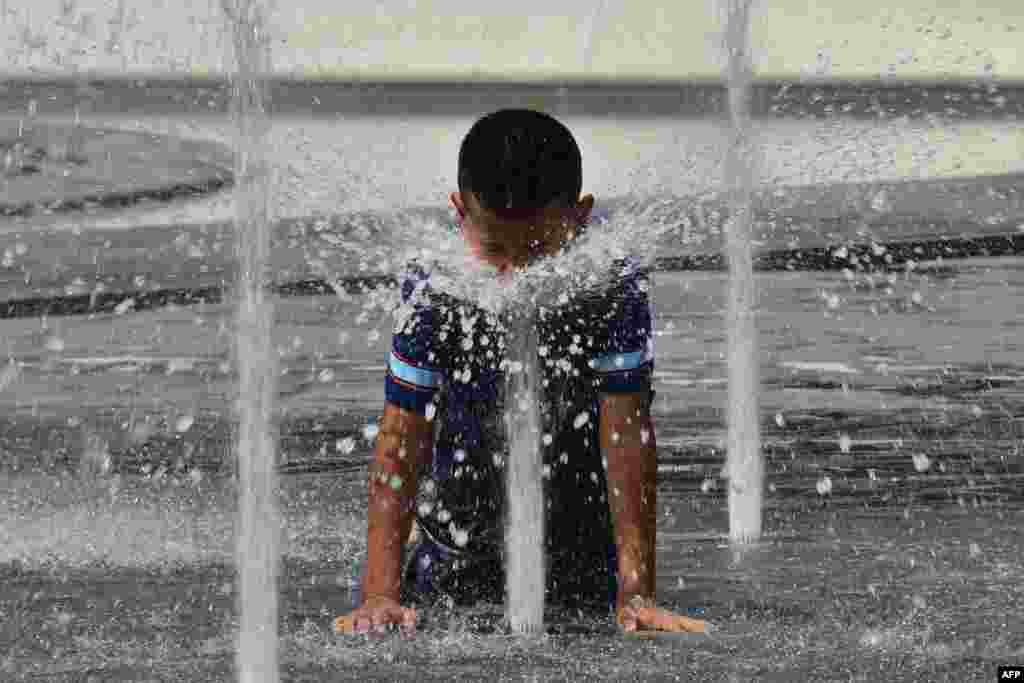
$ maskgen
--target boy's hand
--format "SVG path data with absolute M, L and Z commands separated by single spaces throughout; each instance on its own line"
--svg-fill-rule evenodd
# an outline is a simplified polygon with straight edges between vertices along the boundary
M 348 614 L 336 618 L 334 624 L 335 632 L 339 634 L 366 634 L 372 631 L 383 632 L 390 626 L 399 626 L 404 633 L 411 633 L 415 630 L 416 622 L 416 613 L 415 609 L 403 607 L 395 600 L 382 596 L 370 596 L 357 608 Z
M 625 632 L 631 632 L 647 630 L 661 631 L 705 633 L 705 622 L 676 614 L 670 611 L 656 606 L 653 599 L 637 595 L 626 601 L 620 596 L 616 610 L 617 621 Z

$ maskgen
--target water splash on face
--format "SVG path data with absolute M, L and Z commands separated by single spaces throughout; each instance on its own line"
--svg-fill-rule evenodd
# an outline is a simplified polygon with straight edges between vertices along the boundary
M 637 206 L 628 206 L 606 217 L 593 220 L 584 233 L 577 236 L 556 254 L 545 257 L 527 267 L 503 272 L 476 260 L 461 246 L 457 235 L 442 235 L 435 248 L 419 254 L 431 276 L 431 286 L 440 292 L 474 303 L 486 311 L 498 314 L 520 305 L 549 306 L 559 305 L 580 294 L 607 289 L 622 275 L 621 265 L 628 260 L 637 269 L 653 267 L 658 244 L 679 233 L 679 220 L 664 220 L 658 214 L 661 205 L 651 204 L 641 209 Z

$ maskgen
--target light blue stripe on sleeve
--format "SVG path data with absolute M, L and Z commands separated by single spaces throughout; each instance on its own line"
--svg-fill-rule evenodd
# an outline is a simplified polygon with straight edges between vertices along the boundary
M 442 373 L 438 371 L 416 367 L 405 362 L 400 359 L 392 352 L 389 359 L 389 367 L 392 374 L 401 381 L 414 385 L 426 388 L 436 388 L 440 387 L 442 379 Z
M 650 355 L 643 351 L 635 351 L 637 352 L 617 353 L 608 354 L 595 358 L 590 361 L 590 367 L 599 372 L 605 373 L 637 369 L 645 362 L 650 359 Z

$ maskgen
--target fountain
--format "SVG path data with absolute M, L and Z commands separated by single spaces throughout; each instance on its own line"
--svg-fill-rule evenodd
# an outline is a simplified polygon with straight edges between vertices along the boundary
M 730 201 L 730 216 L 725 225 L 726 253 L 729 271 L 726 321 L 728 378 L 727 441 L 727 464 L 730 538 L 735 543 L 756 542 L 762 529 L 762 503 L 764 472 L 759 432 L 758 391 L 759 380 L 757 330 L 755 315 L 756 295 L 750 234 L 753 226 L 753 188 L 755 180 L 755 160 L 749 135 L 750 125 L 749 95 L 752 70 L 748 37 L 753 0 L 725 0 L 722 6 L 730 123 L 729 141 L 724 168 L 725 181 Z
M 520 313 L 511 318 L 506 373 L 507 401 L 505 418 L 509 443 L 509 458 L 506 464 L 507 524 L 505 536 L 507 585 L 506 610 L 510 627 L 515 633 L 534 634 L 543 630 L 545 582 L 544 502 L 537 387 L 538 374 L 536 320 L 534 315 Z
M 234 77 L 233 115 L 235 124 L 236 234 L 239 269 L 236 353 L 239 381 L 237 455 L 239 498 L 239 522 L 236 542 L 239 624 L 236 666 L 242 683 L 278 681 L 277 584 L 280 550 L 275 458 L 277 439 L 275 414 L 277 363 L 271 337 L 275 309 L 264 290 L 263 282 L 270 251 L 270 171 L 265 155 L 268 124 L 265 79 L 271 65 L 265 11 L 260 0 L 223 0 L 223 9 L 229 20 L 237 72 Z
M 592 150 L 588 191 L 629 207 L 574 252 L 529 274 L 559 295 L 625 252 L 656 268 L 659 456 L 659 598 L 671 609 L 704 601 L 732 646 L 659 637 L 631 646 L 611 625 L 544 608 L 546 533 L 536 438 L 546 422 L 529 313 L 509 321 L 507 623 L 521 635 L 557 630 L 557 639 L 492 636 L 492 610 L 424 610 L 416 640 L 338 638 L 324 627 L 347 596 L 348 570 L 359 562 L 363 527 L 360 425 L 378 410 L 386 329 L 374 318 L 393 291 L 347 290 L 349 299 L 267 299 L 262 287 L 270 215 L 284 214 L 280 233 L 298 243 L 273 255 L 287 266 L 300 247 L 335 263 L 335 279 L 394 275 L 407 252 L 443 251 L 431 212 L 402 214 L 409 236 L 360 216 L 318 218 L 336 198 L 340 213 L 365 203 L 354 171 L 381 182 L 383 203 L 416 206 L 430 195 L 438 147 L 448 148 L 462 119 L 315 118 L 303 112 L 330 88 L 305 83 L 273 105 L 302 115 L 268 122 L 262 76 L 269 58 L 259 0 L 231 0 L 213 8 L 236 53 L 234 120 L 219 113 L 221 90 L 176 70 L 168 83 L 137 79 L 208 39 L 164 20 L 191 10 L 140 2 L 140 27 L 130 30 L 133 3 L 111 0 L 88 22 L 26 1 L 2 3 L 11 56 L 40 71 L 41 83 L 5 82 L 8 222 L 0 250 L 4 263 L 1 464 L 6 503 L 0 523 L 0 610 L 9 616 L 0 679 L 47 678 L 218 680 L 234 667 L 240 680 L 345 678 L 354 669 L 370 679 L 480 677 L 493 670 L 519 678 L 659 679 L 686 666 L 695 678 L 738 678 L 768 672 L 800 681 L 842 660 L 851 677 L 874 679 L 910 672 L 968 679 L 1020 652 L 1020 622 L 999 609 L 1024 581 L 1016 554 L 1021 514 L 1023 368 L 1015 315 L 1022 293 L 1022 229 L 1019 122 L 971 117 L 1020 114 L 1022 90 L 1000 85 L 823 85 L 821 102 L 806 84 L 785 84 L 780 118 L 750 124 L 746 96 L 752 76 L 747 43 L 753 0 L 715 0 L 725 15 L 730 139 L 718 144 L 714 121 L 649 118 L 596 123 L 581 115 L 570 126 Z M 77 182 L 105 163 L 133 191 L 136 155 L 152 168 L 199 169 L 226 132 L 236 133 L 237 207 L 190 201 L 187 220 L 160 203 L 93 212 L 88 196 L 34 197 L 31 183 L 58 176 Z M 748 563 L 713 542 L 721 528 L 718 429 L 725 390 L 718 351 L 729 352 L 729 530 Z M 717 252 L 659 267 L 646 261 L 697 251 L 719 223 L 726 229 L 731 280 L 686 270 L 719 267 Z M 714 201 L 681 241 L 676 218 L 690 207 L 687 182 L 708 193 L 727 189 L 728 212 Z M 757 303 L 750 275 L 752 212 L 769 213 L 775 224 L 758 256 Z M 232 219 L 239 239 L 238 305 L 220 306 L 220 274 L 235 268 L 229 240 Z M 268 342 L 275 308 L 304 348 L 281 359 Z M 622 171 L 649 162 L 673 199 L 659 204 L 655 184 L 642 177 L 620 192 Z M 771 478 L 772 542 L 747 551 L 762 532 L 762 471 Z M 456 294 L 474 295 L 484 289 L 453 265 Z M 312 476 L 276 476 L 273 464 L 285 452 L 296 473 L 323 466 Z M 100 83 L 91 74 L 121 65 L 125 78 Z M 222 475 L 224 457 L 238 464 L 239 487 Z M 715 146 L 727 157 L 724 184 L 717 180 Z M 719 325 L 728 281 L 727 350 Z M 337 113 L 369 106 L 345 95 Z M 232 424 L 240 425 L 235 446 L 221 447 Z M 78 140 L 88 164 L 70 164 Z M 750 192 L 768 179 L 783 192 Z M 330 183 L 353 196 L 319 194 Z M 849 605 L 871 623 L 851 623 Z M 225 353 L 237 356 L 237 383 Z M 241 389 L 237 407 L 222 399 Z

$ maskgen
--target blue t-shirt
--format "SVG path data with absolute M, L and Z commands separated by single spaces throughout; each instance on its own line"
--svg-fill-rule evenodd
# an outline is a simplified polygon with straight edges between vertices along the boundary
M 503 463 L 509 452 L 504 426 L 505 376 L 502 368 L 505 328 L 498 317 L 468 302 L 431 289 L 429 275 L 414 262 L 401 279 L 402 299 L 406 313 L 395 324 L 385 386 L 386 401 L 422 415 L 431 415 L 434 428 L 433 461 L 427 471 L 421 471 L 417 505 L 417 524 L 432 541 L 456 553 L 479 554 L 501 552 L 504 487 Z M 634 263 L 623 259 L 612 265 L 615 276 L 603 291 L 582 291 L 555 308 L 539 308 L 537 318 L 540 413 L 543 441 L 548 519 L 546 524 L 548 545 L 555 548 L 584 545 L 604 553 L 612 538 L 606 479 L 598 439 L 600 393 L 642 392 L 652 401 L 653 344 L 651 313 L 647 294 L 648 274 Z

